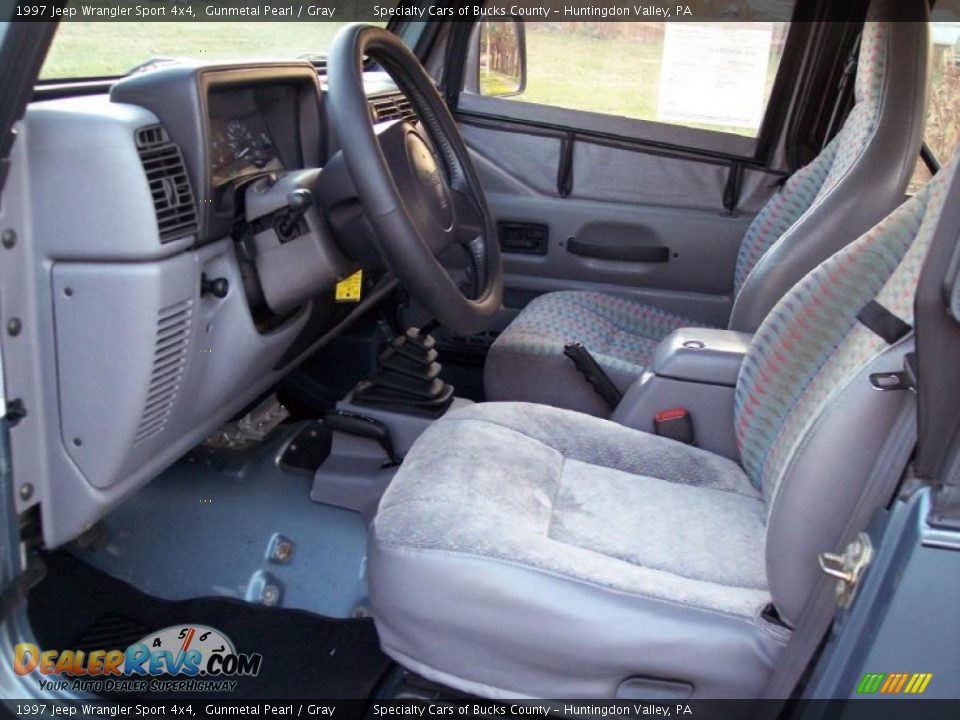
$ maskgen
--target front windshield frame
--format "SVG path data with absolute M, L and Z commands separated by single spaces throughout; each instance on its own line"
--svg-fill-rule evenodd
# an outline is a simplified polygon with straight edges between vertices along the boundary
M 298 48 L 287 51 L 281 46 L 266 53 L 244 54 L 240 52 L 219 56 L 199 53 L 159 54 L 155 53 L 141 58 L 139 62 L 113 72 L 84 74 L 74 73 L 59 75 L 45 74 L 52 57 L 56 58 L 57 46 L 60 31 L 66 26 L 76 24 L 72 22 L 59 22 L 36 83 L 36 87 L 71 85 L 95 85 L 113 82 L 136 73 L 150 71 L 143 67 L 155 63 L 160 67 L 169 64 L 185 64 L 210 62 L 228 64 L 234 63 L 279 60 L 302 60 L 322 69 L 327 52 L 326 48 L 316 46 L 302 52 Z M 215 24 L 222 26 L 228 25 L 253 29 L 267 25 L 312 27 L 323 26 L 339 28 L 350 23 L 343 22 L 263 23 L 238 21 Z M 376 23 L 395 33 L 403 23 L 394 18 L 388 22 Z M 158 23 L 88 23 L 87 25 L 100 24 L 120 28 L 131 25 L 154 26 Z M 213 23 L 172 23 L 168 24 L 187 24 L 202 28 L 210 27 Z M 326 33 L 328 45 L 333 33 Z

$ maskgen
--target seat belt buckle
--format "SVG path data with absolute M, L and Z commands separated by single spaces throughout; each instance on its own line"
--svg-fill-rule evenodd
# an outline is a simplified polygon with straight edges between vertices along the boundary
M 874 389 L 881 391 L 893 391 L 908 390 L 916 392 L 917 386 L 917 361 L 915 353 L 908 353 L 903 360 L 903 370 L 898 372 L 884 372 L 874 373 L 869 376 L 869 382 Z
M 657 413 L 654 418 L 654 430 L 656 435 L 690 445 L 696 444 L 692 418 L 688 411 L 683 408 L 675 408 Z

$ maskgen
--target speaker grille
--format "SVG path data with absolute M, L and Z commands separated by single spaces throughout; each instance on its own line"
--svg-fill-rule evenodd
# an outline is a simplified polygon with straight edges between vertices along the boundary
M 163 308 L 158 315 L 156 345 L 150 385 L 146 401 L 134 442 L 138 443 L 162 431 L 178 398 L 185 368 L 189 344 L 193 310 L 193 300 L 188 300 Z

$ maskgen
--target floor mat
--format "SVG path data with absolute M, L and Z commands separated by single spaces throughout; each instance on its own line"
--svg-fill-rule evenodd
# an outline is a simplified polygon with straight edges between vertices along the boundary
M 65 552 L 46 554 L 47 577 L 29 593 L 29 618 L 41 649 L 122 649 L 149 633 L 177 625 L 206 625 L 221 631 L 232 640 L 239 653 L 260 653 L 263 658 L 258 676 L 240 679 L 235 692 L 220 696 L 209 692 L 203 697 L 256 698 L 305 697 L 335 699 L 368 698 L 391 668 L 391 661 L 381 652 L 372 619 L 339 620 L 321 617 L 301 611 L 262 607 L 228 599 L 214 598 L 172 602 L 154 598 L 89 566 Z

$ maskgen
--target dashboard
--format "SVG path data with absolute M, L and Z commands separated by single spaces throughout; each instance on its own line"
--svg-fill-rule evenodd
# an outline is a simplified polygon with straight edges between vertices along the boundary
M 34 494 L 18 503 L 20 513 L 39 503 L 46 545 L 56 547 L 86 530 L 110 509 L 276 385 L 298 363 L 354 321 L 395 286 L 371 260 L 358 258 L 334 228 L 321 201 L 303 202 L 322 176 L 346 178 L 331 171 L 337 154 L 324 115 L 324 95 L 315 66 L 303 61 L 168 66 L 120 80 L 105 94 L 80 95 L 31 103 L 23 120 L 0 213 L 9 226 L 30 228 L 30 253 L 9 254 L 18 271 L 9 274 L 4 297 L 16 298 L 16 312 L 37 342 L 18 344 L 4 360 L 22 381 L 31 415 L 11 441 L 16 473 L 33 478 Z M 338 303 L 334 287 L 362 266 L 365 271 L 362 301 Z
M 306 62 L 261 63 L 164 67 L 155 71 L 125 78 L 112 87 L 110 97 L 113 102 L 133 104 L 153 112 L 182 153 L 196 198 L 198 220 L 197 241 L 201 244 L 219 239 L 232 231 L 238 212 L 243 206 L 242 194 L 246 185 L 256 178 L 279 172 L 322 167 L 326 129 L 322 111 L 324 99 L 315 67 Z

